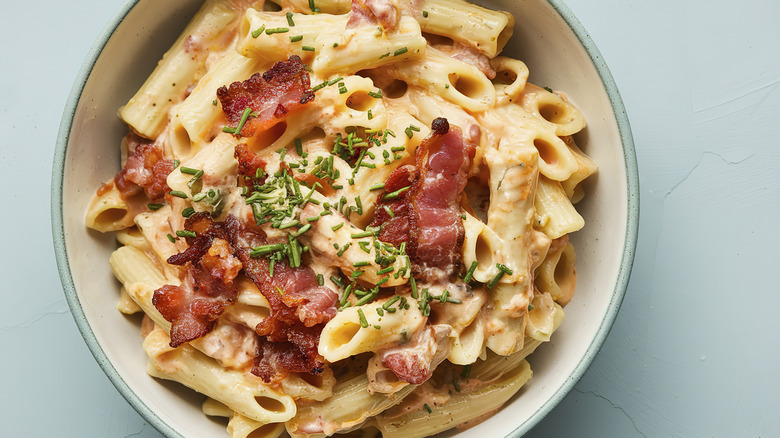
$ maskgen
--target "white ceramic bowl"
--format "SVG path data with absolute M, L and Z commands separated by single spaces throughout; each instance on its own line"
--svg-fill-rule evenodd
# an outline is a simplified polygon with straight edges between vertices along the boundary
M 200 4 L 201 0 L 129 1 L 106 27 L 90 51 L 73 88 L 61 124 L 53 170 L 52 191 L 53 234 L 60 275 L 72 313 L 92 353 L 115 386 L 142 416 L 168 437 L 225 437 L 224 427 L 200 413 L 200 395 L 174 384 L 154 380 L 145 373 L 146 357 L 143 352 L 137 323 L 115 311 L 119 287 L 107 263 L 115 244 L 113 236 L 89 232 L 84 225 L 84 212 L 95 189 L 119 170 L 119 142 L 127 129 L 117 118 L 116 111 L 136 91 Z M 560 0 L 476 1 L 491 8 L 511 11 L 517 19 L 514 35 L 504 53 L 524 60 L 531 70 L 531 82 L 566 91 L 588 119 L 588 128 L 576 137 L 579 145 L 600 165 L 599 173 L 587 186 L 587 197 L 578 207 L 586 220 L 586 228 L 573 236 L 577 257 L 578 283 L 574 300 L 566 308 L 566 319 L 551 341 L 529 357 L 535 376 L 506 407 L 488 421 L 462 433 L 458 437 L 519 437 L 532 428 L 565 396 L 583 374 L 604 341 L 616 315 L 628 282 L 637 236 L 639 199 L 637 168 L 628 119 L 610 73 L 586 31 Z

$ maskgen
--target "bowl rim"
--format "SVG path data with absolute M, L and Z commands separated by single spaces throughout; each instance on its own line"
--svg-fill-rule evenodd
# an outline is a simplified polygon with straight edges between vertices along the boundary
M 613 325 L 626 292 L 631 273 L 638 238 L 639 218 L 639 179 L 635 148 L 628 115 L 614 79 L 601 54 L 585 28 L 562 0 L 541 0 L 548 3 L 568 25 L 588 54 L 604 86 L 610 101 L 619 132 L 623 151 L 627 186 L 627 222 L 624 247 L 616 283 L 606 312 L 593 339 L 569 377 L 530 417 L 510 433 L 507 438 L 519 438 L 536 426 L 571 390 L 584 374 L 598 353 Z M 71 313 L 82 336 L 98 364 L 114 386 L 135 410 L 162 434 L 168 437 L 185 438 L 149 408 L 129 386 L 111 363 L 89 324 L 77 293 L 71 272 L 65 240 L 63 205 L 63 188 L 66 154 L 73 121 L 84 87 L 103 49 L 119 25 L 140 0 L 125 0 L 119 9 L 104 27 L 89 50 L 80 68 L 68 97 L 58 131 L 52 167 L 51 194 L 52 236 L 59 275 Z

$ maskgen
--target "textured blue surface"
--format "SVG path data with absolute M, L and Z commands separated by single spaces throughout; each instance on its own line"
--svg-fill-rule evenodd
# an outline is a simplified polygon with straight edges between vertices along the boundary
M 528 437 L 780 437 L 779 396 L 780 322 L 774 315 L 780 299 L 771 271 L 778 268 L 775 249 L 780 243 L 777 225 L 780 212 L 779 96 L 776 89 L 780 79 L 780 4 L 770 0 L 711 1 L 570 0 L 566 1 L 598 45 L 618 84 L 632 123 L 640 170 L 642 213 L 635 266 L 623 307 L 599 356 L 569 395 Z M 8 66 L 0 70 L 0 181 L 6 190 L 0 222 L 5 231 L 1 253 L 4 303 L 0 308 L 0 386 L 1 436 L 159 437 L 115 391 L 87 349 L 67 309 L 54 262 L 49 229 L 49 173 L 60 116 L 73 81 L 92 42 L 122 3 L 117 0 L 101 2 L 74 0 L 65 7 L 50 0 L 40 0 L 34 20 L 7 20 L 0 32 L 6 46 Z M 3 8 L 7 17 L 29 17 L 29 7 L 13 1 Z

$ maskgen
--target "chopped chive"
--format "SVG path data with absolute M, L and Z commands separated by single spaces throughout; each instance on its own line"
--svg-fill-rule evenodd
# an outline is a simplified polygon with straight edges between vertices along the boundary
M 418 297 L 418 291 L 416 281 L 413 276 L 410 276 L 411 296 L 412 298 L 417 299 Z
M 382 59 L 390 56 L 390 52 L 388 52 L 384 54 L 379 57 L 379 59 Z
M 363 275 L 366 272 L 362 270 L 355 270 L 357 271 L 353 271 L 350 276 L 352 279 L 356 279 Z
M 372 110 L 370 108 L 367 112 L 367 116 L 368 120 L 372 120 L 373 118 Z
M 175 239 L 169 232 L 167 235 L 168 240 L 173 243 L 175 243 Z
M 252 32 L 251 34 L 253 38 L 257 38 L 265 31 L 265 27 L 263 26 L 260 27 L 260 28 Z
M 173 196 L 185 199 L 187 199 L 187 194 L 181 191 L 179 191 L 174 190 L 169 192 L 169 194 Z
M 244 111 L 237 127 L 235 128 L 223 127 L 223 132 L 231 133 L 235 135 L 239 135 L 244 125 L 252 112 L 252 109 L 248 106 Z
M 496 264 L 496 267 L 501 271 L 508 275 L 512 275 L 513 273 L 513 271 L 504 265 L 502 264 Z
M 344 78 L 340 76 L 336 78 L 329 81 L 327 81 L 327 85 L 330 86 L 336 84 L 344 79 Z
M 356 303 L 357 307 L 368 303 L 373 301 L 376 297 L 377 292 L 378 294 L 378 289 L 373 289 L 372 291 L 361 298 Z
M 471 365 L 465 365 L 463 368 L 461 373 L 460 376 L 462 379 L 466 379 L 469 377 L 471 369 Z
M 383 189 L 385 187 L 385 183 L 376 183 L 369 188 L 370 191 L 379 190 Z
M 303 227 L 299 228 L 299 229 L 297 232 L 293 233 L 290 234 L 294 236 L 295 237 L 297 237 L 303 234 L 311 228 L 311 225 L 309 224 L 305 224 Z
M 217 100 L 212 100 L 212 104 L 213 106 L 217 106 Z
M 544 87 L 543 88 L 550 93 L 553 93 L 553 90 L 549 87 L 546 86 Z
M 303 39 L 303 35 L 297 35 L 295 36 L 291 36 L 290 39 L 291 42 L 298 42 L 302 40 Z
M 294 220 L 296 221 L 286 223 L 286 224 L 281 225 L 277 228 L 282 229 L 286 229 L 292 227 L 301 225 L 299 221 L 298 220 Z
M 358 241 L 358 246 L 365 252 L 369 254 L 371 253 L 371 250 L 368 248 L 369 242 L 365 241 L 360 241 L 359 243 Z
M 423 407 L 428 413 L 432 413 L 432 409 L 426 402 L 423 406 Z
M 375 98 L 380 99 L 383 97 L 382 91 L 380 90 L 376 92 L 368 92 L 367 94 L 371 97 Z
M 286 27 L 281 27 L 283 28 L 278 28 L 266 29 L 265 33 L 268 35 L 274 34 L 277 33 L 284 33 L 289 32 L 290 29 Z
M 286 14 L 286 18 L 289 26 L 291 27 L 295 26 L 295 24 L 293 20 L 293 13 L 288 11 Z
M 386 302 L 381 306 L 383 309 L 388 310 L 390 307 L 391 306 L 401 298 L 400 296 L 394 296 Z
M 360 196 L 358 196 L 356 197 L 355 198 L 357 210 L 357 214 L 362 216 L 363 212 L 363 208 Z
M 319 220 L 320 216 L 315 216 L 305 219 L 309 222 L 314 222 L 318 220 Z
M 317 274 L 317 276 L 316 277 L 318 286 L 323 286 L 324 284 L 324 278 L 323 274 Z
M 156 211 L 165 206 L 165 204 L 157 203 L 150 203 L 146 206 L 152 211 Z
M 531 304 L 529 304 L 527 308 L 527 311 L 530 311 L 534 309 L 536 307 Z
M 352 234 L 351 235 L 352 238 L 354 239 L 366 237 L 370 237 L 374 235 L 375 234 L 371 231 L 363 231 L 363 232 Z
M 323 88 L 327 85 L 327 81 L 322 83 L 321 83 L 313 87 L 312 86 L 312 91 L 316 92 L 322 88 Z
M 295 138 L 294 142 L 295 146 L 296 152 L 299 156 L 303 156 L 302 142 L 300 138 Z
M 387 200 L 388 199 L 392 199 L 397 198 L 404 192 L 410 189 L 411 187 L 412 186 L 407 186 L 396 191 L 385 195 L 383 199 Z
M 490 280 L 487 284 L 487 287 L 490 289 L 494 288 L 505 273 L 504 271 L 500 270 L 499 271 L 494 278 Z
M 180 160 L 176 159 L 174 159 L 174 169 L 176 169 L 180 164 Z
M 202 170 L 190 168 L 190 167 L 181 166 L 180 168 L 180 172 L 185 174 L 194 175 L 200 173 L 198 172 L 202 172 Z
M 344 289 L 344 285 L 343 283 L 338 277 L 334 276 L 329 276 L 330 280 L 340 288 Z
M 369 324 L 368 323 L 366 318 L 362 310 L 359 307 L 358 312 L 361 327 L 366 328 L 367 328 Z
M 177 230 L 176 233 L 177 236 L 182 237 L 193 237 L 193 238 L 197 236 L 195 232 L 187 230 Z
M 463 277 L 463 281 L 464 283 L 468 283 L 471 279 L 473 275 L 473 274 L 478 266 L 478 262 L 477 261 L 473 261 L 465 276 Z
M 375 308 L 376 311 L 379 316 L 384 316 L 384 312 L 382 308 L 380 307 Z
M 408 48 L 406 47 L 402 47 L 394 52 L 393 56 L 398 56 L 408 52 Z
M 394 269 L 394 267 L 392 265 L 377 271 L 378 276 L 379 275 L 381 275 L 392 272 Z
M 315 51 L 315 48 L 311 46 L 303 46 L 302 45 L 301 50 L 306 51 Z
M 349 242 L 343 246 L 337 253 L 337 254 L 340 258 L 344 253 L 351 245 Z
M 195 212 L 194 208 L 190 207 L 186 207 L 181 213 L 183 217 L 188 218 L 194 214 Z
M 362 267 L 370 265 L 370 262 L 366 261 L 361 261 L 357 262 L 354 262 L 353 265 L 355 267 Z
M 422 11 L 422 16 L 425 18 L 427 18 L 429 14 L 428 11 Z
M 308 0 L 308 4 L 311 11 L 314 12 L 315 12 L 316 6 L 315 8 L 314 0 Z
M 395 217 L 395 215 L 393 211 L 386 205 L 382 207 L 384 208 L 384 209 L 390 217 L 391 218 Z
M 344 224 L 343 222 L 337 224 L 332 226 L 331 229 L 334 231 L 336 231 L 341 228 Z

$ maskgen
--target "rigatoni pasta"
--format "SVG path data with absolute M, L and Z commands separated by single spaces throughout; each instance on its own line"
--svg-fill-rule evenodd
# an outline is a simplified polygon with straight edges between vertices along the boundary
M 471 426 L 498 409 L 532 378 L 527 356 L 550 338 L 561 323 L 576 284 L 575 252 L 567 236 L 585 226 L 574 205 L 584 196 L 583 181 L 597 171 L 596 164 L 576 146 L 573 135 L 585 128 L 585 119 L 566 94 L 527 83 L 529 68 L 520 60 L 500 55 L 513 30 L 514 17 L 457 0 L 292 0 L 254 1 L 208 0 L 138 92 L 119 112 L 130 131 L 123 141 L 123 170 L 98 189 L 85 217 L 86 226 L 101 232 L 116 232 L 119 247 L 108 260 L 121 286 L 118 311 L 144 314 L 142 332 L 150 376 L 181 383 L 205 395 L 204 414 L 225 419 L 231 437 L 323 437 L 338 434 L 367 437 L 424 437 L 458 426 Z

